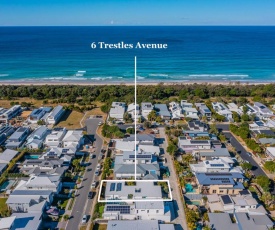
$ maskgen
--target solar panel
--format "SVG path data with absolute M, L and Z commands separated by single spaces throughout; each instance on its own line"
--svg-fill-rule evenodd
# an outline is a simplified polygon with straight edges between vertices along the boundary
M 116 191 L 121 191 L 122 185 L 122 183 L 118 183 L 117 186 Z
M 224 164 L 210 164 L 211 167 L 224 167 Z
M 151 158 L 151 155 L 137 155 L 136 158 L 139 159 L 146 159 L 144 158 L 149 159 Z M 131 159 L 134 159 L 135 157 L 135 155 L 129 155 L 130 160 Z
M 62 149 L 62 152 L 68 152 L 69 149 Z
M 190 143 L 201 144 L 205 144 L 209 142 L 205 140 L 204 140 L 191 140 Z
M 106 211 L 119 211 L 121 215 L 122 214 L 130 214 L 130 206 L 107 206 Z
M 221 197 L 221 198 L 224 204 L 228 204 L 232 203 L 232 202 L 229 196 L 228 195 L 224 195 L 222 196 Z
M 116 184 L 115 183 L 111 183 L 110 190 L 111 191 L 115 191 L 115 186 Z

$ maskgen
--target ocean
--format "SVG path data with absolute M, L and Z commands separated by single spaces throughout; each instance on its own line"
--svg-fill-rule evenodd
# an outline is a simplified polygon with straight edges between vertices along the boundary
M 213 27 L 163 26 L 150 26 L 146 27 L 138 26 L 108 26 L 104 27 L 0 27 L 0 82 L 6 81 L 41 82 L 80 82 L 95 83 L 134 82 L 134 56 L 137 56 L 137 73 L 139 82 L 177 82 L 182 83 L 190 81 L 204 81 L 208 82 L 215 81 L 264 82 L 275 82 L 275 27 L 227 27 L 217 26 Z M 167 49 L 91 49 L 91 43 L 104 42 L 110 44 L 115 44 L 123 42 L 127 44 L 135 44 L 139 42 L 143 44 L 152 44 L 159 43 L 168 45 Z

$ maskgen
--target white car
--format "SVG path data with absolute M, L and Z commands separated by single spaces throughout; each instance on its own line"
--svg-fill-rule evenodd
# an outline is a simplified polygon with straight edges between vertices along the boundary
M 85 224 L 87 221 L 87 215 L 84 215 L 82 219 L 82 224 Z
M 91 186 L 91 188 L 96 188 L 97 184 L 97 183 L 98 182 L 94 181 Z
M 102 125 L 102 122 L 100 122 L 99 121 L 98 126 Z

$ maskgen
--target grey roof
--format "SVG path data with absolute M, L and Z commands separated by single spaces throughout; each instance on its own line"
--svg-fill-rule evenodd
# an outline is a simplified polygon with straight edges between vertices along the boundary
M 150 201 L 146 202 L 135 202 L 135 208 L 138 209 L 163 209 L 164 207 L 164 202 L 162 201 L 153 201 L 149 202 Z
M 46 126 L 41 126 L 39 127 L 35 130 L 29 135 L 28 139 L 31 138 L 35 137 L 36 136 L 40 137 L 48 130 Z
M 154 106 L 156 107 L 154 108 L 159 110 L 158 113 L 160 116 L 169 117 L 171 117 L 171 115 L 168 109 L 166 104 L 155 104 Z
M 275 138 L 259 138 L 259 142 L 262 144 L 271 144 L 271 145 L 275 144 Z
M 49 115 L 50 116 L 54 117 L 55 116 L 63 109 L 63 106 L 59 105 L 55 107 Z
M 33 230 L 37 230 L 39 227 L 41 223 L 42 219 L 41 217 L 42 213 L 40 212 L 34 212 L 30 213 L 16 213 L 12 214 L 12 216 L 16 216 L 13 227 L 12 226 L 11 230 L 28 230 L 32 229 Z
M 0 173 L 5 170 L 8 165 L 8 163 L 0 163 Z
M 227 229 L 234 230 L 239 230 L 237 224 L 232 223 L 232 221 L 228 213 L 208 213 L 209 218 L 210 222 L 210 226 L 212 229 L 219 230 L 229 230 Z
M 9 139 L 19 139 L 26 130 L 29 130 L 29 128 L 25 127 L 21 127 L 19 128 L 11 135 Z
M 233 185 L 240 186 L 239 184 L 235 183 L 234 178 L 243 178 L 243 176 L 239 173 L 234 173 L 234 176 L 233 173 L 195 173 L 196 177 L 198 181 L 201 185 Z M 243 185 L 242 188 L 244 188 Z
M 153 134 L 137 134 L 136 136 L 136 140 L 139 141 L 154 141 L 155 139 L 155 135 Z M 129 136 L 131 137 L 124 138 L 123 141 L 134 141 L 135 139 L 135 135 L 133 134 L 131 135 Z
M 10 150 L 11 149 L 7 149 L 1 154 L 0 155 L 0 163 L 1 161 L 3 162 L 7 162 L 7 163 L 11 161 L 18 153 L 18 151 Z
M 250 215 L 246 213 L 235 213 L 235 216 L 239 226 L 239 229 L 259 230 L 265 230 L 273 226 L 273 222 L 265 215 Z
M 23 196 L 26 195 L 36 195 L 47 196 L 51 195 L 52 191 L 50 190 L 15 190 L 10 194 L 13 195 Z
M 230 154 L 227 148 L 219 148 L 217 149 L 213 149 L 210 151 L 206 151 L 202 150 L 198 153 L 200 153 L 200 156 L 205 156 L 205 157 L 209 156 L 218 157 L 230 157 Z
M 159 230 L 159 224 L 157 220 L 110 220 L 109 222 L 108 220 L 107 230 L 130 230 L 128 229 L 135 230 Z

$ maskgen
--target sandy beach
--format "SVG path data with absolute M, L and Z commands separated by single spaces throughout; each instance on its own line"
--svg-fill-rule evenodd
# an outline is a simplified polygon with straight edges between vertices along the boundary
M 105 81 L 100 82 L 82 81 L 29 81 L 21 81 L 15 80 L 17 81 L 0 81 L 0 85 L 27 85 L 25 86 L 34 85 L 61 85 L 80 85 L 84 86 L 103 85 L 125 85 L 130 86 L 134 85 L 134 82 L 117 82 L 113 81 L 109 82 Z M 171 82 L 167 81 L 163 82 L 147 82 L 141 81 L 143 82 L 137 82 L 137 85 L 156 85 L 160 84 L 165 85 L 177 85 L 196 84 L 201 84 L 222 85 L 258 85 L 275 84 L 275 82 L 262 82 L 250 81 L 252 82 L 246 81 L 209 81 L 207 80 L 203 81 L 193 80 L 195 81 L 189 80 L 191 81 L 175 82 Z

